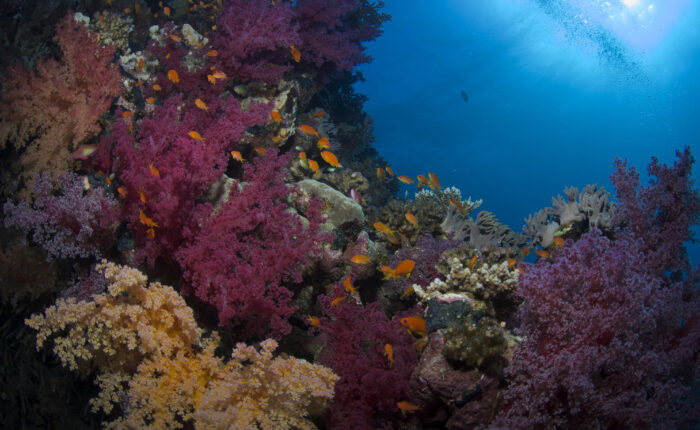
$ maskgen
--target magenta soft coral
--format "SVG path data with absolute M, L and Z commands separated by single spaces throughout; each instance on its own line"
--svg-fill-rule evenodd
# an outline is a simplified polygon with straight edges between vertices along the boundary
M 215 212 L 204 206 L 200 207 L 200 228 L 192 228 L 188 235 L 188 243 L 177 252 L 177 258 L 181 265 L 187 285 L 184 290 L 216 308 L 221 326 L 234 326 L 244 329 L 243 336 L 270 335 L 278 338 L 291 330 L 288 319 L 296 309 L 290 304 L 292 293 L 282 282 L 301 282 L 301 273 L 299 267 L 321 242 L 330 238 L 319 233 L 321 219 L 320 202 L 312 201 L 305 215 L 309 222 L 305 227 L 300 217 L 290 212 L 285 201 L 291 190 L 283 181 L 285 167 L 289 161 L 289 155 L 278 156 L 276 150 L 269 150 L 264 158 L 245 164 L 244 184 L 234 183 L 226 201 Z
M 410 376 L 418 361 L 417 353 L 413 345 L 415 340 L 399 323 L 401 317 L 422 314 L 420 309 L 402 313 L 389 320 L 378 302 L 369 303 L 364 306 L 356 303 L 354 298 L 348 296 L 340 282 L 330 294 L 319 298 L 325 315 L 321 322 L 321 342 L 325 343 L 319 362 L 331 367 L 341 378 L 336 384 L 335 396 L 329 412 L 330 429 L 367 429 L 394 428 L 392 422 L 399 420 L 401 415 L 396 403 L 405 400 L 412 401 L 409 383 Z M 384 353 L 385 344 L 391 344 L 393 351 L 393 366 Z M 332 304 L 337 297 L 347 297 L 339 303 Z
M 98 159 L 102 161 L 100 168 L 114 171 L 124 187 L 126 194 L 122 199 L 123 216 L 135 231 L 138 250 L 137 261 L 146 258 L 151 265 L 159 256 L 171 258 L 183 239 L 183 228 L 191 223 L 197 200 L 223 173 L 230 158 L 227 152 L 233 148 L 247 127 L 264 122 L 269 115 L 270 108 L 267 104 L 253 103 L 244 111 L 237 100 L 231 97 L 225 100 L 219 99 L 212 103 L 211 111 L 204 112 L 193 106 L 183 106 L 180 96 L 173 96 L 157 109 L 152 118 L 144 118 L 135 137 L 129 131 L 128 120 L 120 120 L 114 126 L 111 134 L 102 141 Z M 158 224 L 151 239 L 148 234 L 148 226 L 142 222 L 141 212 Z M 198 131 L 205 141 L 196 140 L 189 135 L 189 131 Z M 152 173 L 151 166 L 159 172 L 159 177 Z M 118 160 L 112 165 L 111 159 Z

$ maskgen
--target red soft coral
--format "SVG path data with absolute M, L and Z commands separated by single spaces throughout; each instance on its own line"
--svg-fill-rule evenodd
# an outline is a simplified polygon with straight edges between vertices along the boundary
M 119 71 L 111 64 L 114 51 L 113 47 L 103 47 L 96 36 L 89 34 L 86 27 L 74 21 L 73 14 L 69 13 L 57 26 L 57 33 L 54 39 L 59 46 L 61 54 L 58 61 L 49 57 L 38 62 L 36 73 L 24 70 L 19 64 L 8 71 L 0 114 L 0 144 L 4 145 L 6 140 L 12 141 L 15 149 L 22 152 L 20 160 L 23 170 L 22 177 L 30 180 L 34 173 L 45 172 L 54 176 L 68 170 L 72 161 L 71 154 L 79 145 L 100 132 L 100 127 L 96 120 L 110 107 L 112 98 L 119 93 L 121 88 Z
M 199 228 L 192 228 L 188 233 L 188 243 L 177 252 L 177 258 L 183 269 L 187 284 L 185 291 L 217 308 L 220 324 L 228 326 L 245 324 L 243 336 L 268 335 L 278 337 L 291 331 L 288 318 L 296 310 L 290 303 L 293 293 L 281 284 L 286 281 L 299 282 L 302 277 L 298 267 L 321 241 L 329 238 L 318 233 L 321 219 L 319 202 L 312 202 L 306 214 L 309 224 L 305 226 L 300 217 L 291 212 L 285 201 L 291 189 L 283 182 L 283 169 L 289 161 L 289 155 L 277 156 L 276 150 L 269 150 L 265 157 L 245 166 L 244 184 L 233 184 L 228 198 L 215 212 L 203 205 L 200 210 Z

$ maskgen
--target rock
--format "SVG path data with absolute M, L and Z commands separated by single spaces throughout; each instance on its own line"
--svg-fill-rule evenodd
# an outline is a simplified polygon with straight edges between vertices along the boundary
M 350 198 L 329 186 L 323 183 L 310 179 L 306 179 L 296 183 L 299 189 L 304 194 L 322 199 L 324 203 L 322 211 L 327 218 L 322 228 L 328 231 L 339 228 L 349 223 L 362 225 L 365 219 L 361 206 Z

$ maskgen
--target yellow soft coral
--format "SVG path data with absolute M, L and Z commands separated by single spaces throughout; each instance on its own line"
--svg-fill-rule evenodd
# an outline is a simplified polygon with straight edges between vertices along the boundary
M 147 278 L 136 269 L 116 265 L 104 261 L 95 269 L 104 273 L 109 282 L 108 292 L 92 296 L 92 301 L 77 301 L 72 298 L 59 300 L 42 314 L 37 314 L 26 320 L 27 325 L 37 330 L 37 349 L 41 348 L 50 335 L 59 334 L 54 340 L 54 352 L 64 364 L 72 370 L 88 371 L 98 369 L 103 372 L 133 372 L 144 357 L 156 354 L 171 356 L 197 342 L 200 334 L 191 310 L 180 295 L 170 287 L 155 282 L 147 286 Z
M 92 411 L 104 410 L 108 415 L 115 404 L 119 404 L 123 415 L 106 426 L 113 429 L 179 428 L 189 421 L 197 428 L 208 429 L 232 428 L 241 429 L 310 429 L 315 427 L 306 417 L 309 410 L 332 398 L 338 376 L 328 368 L 294 358 L 272 357 L 277 344 L 274 340 L 262 341 L 260 351 L 239 342 L 226 364 L 213 353 L 219 345 L 218 334 L 204 339 L 193 318 L 192 311 L 172 288 L 156 283 L 147 284 L 147 278 L 137 270 L 103 261 L 98 267 L 109 281 L 108 293 L 93 296 L 91 301 L 59 300 L 41 315 L 34 315 L 25 322 L 38 331 L 36 347 L 41 348 L 48 338 L 54 334 L 54 351 L 67 367 L 87 373 L 94 369 L 98 374 L 99 395 L 91 401 Z

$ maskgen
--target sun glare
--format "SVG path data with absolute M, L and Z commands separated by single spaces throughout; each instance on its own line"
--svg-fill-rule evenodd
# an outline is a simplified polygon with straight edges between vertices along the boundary
M 639 5 L 640 1 L 641 0 L 622 0 L 622 2 L 627 8 L 631 9 Z

